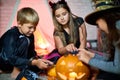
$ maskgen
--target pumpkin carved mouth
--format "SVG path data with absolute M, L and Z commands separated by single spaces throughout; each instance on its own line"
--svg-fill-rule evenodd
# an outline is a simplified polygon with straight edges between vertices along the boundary
M 77 79 L 80 79 L 86 75 L 86 73 L 83 73 L 79 76 L 77 76 Z
M 81 75 L 78 75 L 74 72 L 69 73 L 69 77 L 67 79 L 67 76 L 62 74 L 58 72 L 58 77 L 59 75 L 61 79 L 64 80 L 74 80 L 78 79 L 79 80 L 83 78 L 84 77 L 86 73 L 82 73 Z
M 61 79 L 66 80 L 67 80 L 67 77 L 64 75 L 58 72 L 58 77 L 59 75 Z
M 90 73 L 89 74 L 89 70 L 88 66 L 80 61 L 77 56 L 70 54 L 66 55 L 68 56 L 63 56 L 60 58 L 58 60 L 56 64 L 56 68 L 57 80 L 88 80 L 89 75 Z

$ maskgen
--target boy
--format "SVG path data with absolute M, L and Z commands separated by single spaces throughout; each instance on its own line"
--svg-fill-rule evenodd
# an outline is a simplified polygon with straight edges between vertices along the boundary
M 48 65 L 49 64 L 51 64 L 52 66 L 53 63 L 49 61 L 44 59 L 41 59 L 37 58 L 37 57 L 36 53 L 34 49 L 34 37 L 33 32 L 34 32 L 39 21 L 39 17 L 36 11 L 33 9 L 29 7 L 25 7 L 25 8 L 20 9 L 17 14 L 17 24 L 19 25 L 12 27 L 14 28 L 9 29 L 8 31 L 4 33 L 0 39 L 0 70 L 4 72 L 6 71 L 10 71 L 11 72 L 12 70 L 15 75 L 13 76 L 16 77 L 19 72 L 20 71 L 26 67 L 26 65 L 29 65 L 30 69 L 35 72 L 39 70 L 40 69 L 48 68 Z M 49 63 L 47 64 L 45 63 Z

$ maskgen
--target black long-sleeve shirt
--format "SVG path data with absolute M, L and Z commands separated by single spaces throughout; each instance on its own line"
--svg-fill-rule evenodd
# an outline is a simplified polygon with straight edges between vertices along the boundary
M 36 56 L 36 53 L 34 49 L 34 35 L 29 36 L 31 37 L 26 37 L 26 36 L 20 33 L 17 27 L 14 27 L 8 30 L 8 31 L 4 33 L 2 37 L 0 39 L 0 60 L 4 60 L 2 61 L 0 61 L 0 65 L 2 65 L 4 61 L 4 65 L 5 63 L 6 65 L 9 64 L 9 65 L 17 67 L 21 69 L 25 68 L 25 67 L 28 63 L 30 58 Z

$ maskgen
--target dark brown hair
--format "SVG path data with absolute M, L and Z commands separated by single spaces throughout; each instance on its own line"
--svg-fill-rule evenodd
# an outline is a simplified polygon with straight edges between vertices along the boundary
M 108 54 L 109 52 L 112 56 L 113 58 L 114 52 L 114 45 L 118 46 L 120 49 L 120 28 L 119 30 L 116 26 L 116 22 L 120 20 L 120 10 L 117 10 L 119 11 L 106 13 L 102 15 L 101 16 L 100 18 L 104 19 L 106 21 L 108 28 L 109 33 L 104 37 L 107 38 L 103 40 L 106 40 L 104 42 L 106 43 L 103 43 L 103 46 L 107 46 L 105 48 L 105 50 L 108 50 Z

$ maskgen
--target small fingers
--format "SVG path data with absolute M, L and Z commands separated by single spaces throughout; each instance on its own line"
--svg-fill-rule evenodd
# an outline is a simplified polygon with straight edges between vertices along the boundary
M 46 66 L 50 66 L 54 65 L 54 63 L 50 61 L 45 59 L 44 62 L 46 64 L 48 65 Z
M 68 52 L 72 52 L 77 51 L 77 48 L 73 45 L 75 44 L 69 44 L 66 48 L 66 49 Z

